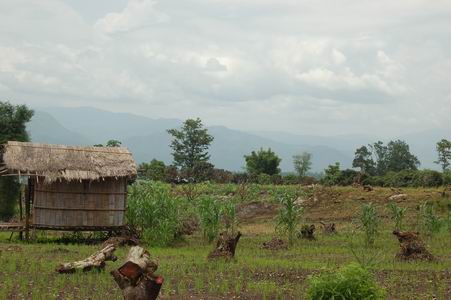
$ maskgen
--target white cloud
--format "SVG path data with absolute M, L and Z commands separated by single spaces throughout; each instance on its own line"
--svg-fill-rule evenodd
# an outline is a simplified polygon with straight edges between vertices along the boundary
M 172 117 L 183 118 L 195 115 L 202 117 L 206 123 L 256 129 L 275 129 L 319 133 L 364 131 L 372 129 L 382 132 L 409 131 L 413 123 L 418 127 L 448 126 L 451 109 L 451 40 L 451 5 L 445 1 L 408 0 L 375 2 L 346 0 L 341 2 L 299 0 L 263 1 L 131 0 L 115 11 L 110 11 L 95 21 L 88 22 L 82 13 L 96 6 L 77 11 L 62 1 L 17 1 L 0 2 L 0 89 L 12 100 L 32 104 L 63 105 L 67 103 L 134 112 L 154 117 Z M 396 120 L 410 120 L 403 128 Z

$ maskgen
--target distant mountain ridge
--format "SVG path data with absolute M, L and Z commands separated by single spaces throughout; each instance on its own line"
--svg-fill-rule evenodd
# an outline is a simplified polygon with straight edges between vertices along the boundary
M 126 113 L 115 113 L 88 107 L 73 108 L 53 107 L 47 107 L 40 110 L 36 110 L 35 115 L 27 127 L 34 142 L 76 145 L 91 145 L 105 142 L 110 139 L 118 139 L 132 152 L 137 162 L 149 161 L 154 158 L 162 160 L 168 164 L 172 161 L 170 145 L 171 137 L 165 130 L 180 126 L 183 120 L 171 119 L 153 119 L 142 116 Z M 257 132 L 253 133 L 230 129 L 223 126 L 210 126 L 209 131 L 215 138 L 210 148 L 211 160 L 216 167 L 234 171 L 241 171 L 244 167 L 244 156 L 254 150 L 271 147 L 282 159 L 281 165 L 282 171 L 293 171 L 292 160 L 292 155 L 305 151 L 313 153 L 313 160 L 312 171 L 318 172 L 337 161 L 345 168 L 351 167 L 352 159 L 356 148 L 378 140 L 379 139 L 361 135 L 347 135 L 331 137 L 325 137 L 309 135 L 299 135 L 282 132 Z M 424 168 L 439 168 L 432 162 L 436 159 L 435 144 L 440 138 L 446 138 L 446 131 L 436 130 L 411 135 L 399 138 L 407 141 L 411 146 L 411 151 L 418 156 Z

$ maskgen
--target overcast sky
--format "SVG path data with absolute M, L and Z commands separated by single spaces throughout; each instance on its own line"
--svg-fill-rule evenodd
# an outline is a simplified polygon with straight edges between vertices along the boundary
M 32 106 L 91 106 L 114 111 L 132 112 L 154 118 L 184 118 L 198 116 L 208 125 L 220 125 L 247 130 L 280 130 L 302 134 L 327 135 L 369 132 L 376 135 L 399 134 L 433 128 L 451 129 L 451 1 L 447 0 L 328 0 L 129 0 L 62 0 L 0 0 L 0 99 Z

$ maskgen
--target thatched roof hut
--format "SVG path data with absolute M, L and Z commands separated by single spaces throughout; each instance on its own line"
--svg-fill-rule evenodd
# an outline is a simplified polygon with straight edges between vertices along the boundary
M 124 226 L 124 215 L 126 207 L 127 189 L 127 182 L 136 176 L 136 165 L 130 152 L 126 148 L 110 147 L 79 147 L 18 142 L 9 142 L 0 149 L 3 153 L 0 168 L 0 175 L 10 175 L 28 176 L 28 198 L 26 202 L 26 207 L 32 206 L 32 221 L 30 225 L 36 228 L 66 230 L 107 230 Z
M 0 167 L 0 172 L 21 175 L 36 176 L 43 177 L 48 184 L 60 180 L 70 181 L 79 180 L 90 180 L 92 181 L 101 179 L 126 177 L 131 178 L 135 177 L 137 172 L 136 165 L 131 154 L 126 148 L 114 147 L 81 147 L 58 145 L 39 144 L 22 142 L 13 142 L 11 141 L 4 145 L 3 154 L 3 163 Z

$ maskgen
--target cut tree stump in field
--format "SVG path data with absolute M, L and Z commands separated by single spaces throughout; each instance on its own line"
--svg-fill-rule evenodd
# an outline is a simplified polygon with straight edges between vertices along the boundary
M 309 225 L 303 225 L 301 229 L 299 234 L 299 238 L 305 239 L 314 240 L 316 239 L 314 235 L 315 227 L 315 225 L 313 224 Z
M 135 246 L 130 249 L 123 265 L 119 268 L 110 272 L 119 287 L 122 291 L 125 300 L 155 300 L 158 296 L 164 280 L 159 276 L 155 276 L 154 273 L 158 267 L 158 263 L 152 260 L 148 251 L 139 246 Z
M 335 223 L 329 223 L 329 224 L 322 222 L 320 222 L 323 227 L 323 232 L 327 234 L 335 234 L 337 233 L 335 225 Z
M 233 258 L 235 254 L 236 247 L 241 236 L 241 232 L 238 232 L 236 236 L 233 236 L 225 232 L 221 233 L 217 241 L 215 249 L 211 252 L 209 253 L 208 257 L 209 259 L 220 258 L 220 257 L 225 258 Z
M 425 245 L 423 241 L 419 237 L 419 233 L 411 232 L 401 232 L 396 229 L 393 233 L 398 239 L 400 243 L 400 252 L 395 256 L 399 259 L 406 260 L 430 260 L 428 261 L 434 260 L 433 255 L 427 250 Z
M 102 270 L 105 266 L 105 261 L 116 261 L 118 257 L 114 256 L 115 246 L 111 244 L 104 246 L 103 248 L 87 258 L 83 260 L 67 263 L 62 264 L 57 267 L 56 271 L 60 273 L 74 273 L 78 268 L 84 271 L 88 271 L 92 269 Z
M 275 250 L 284 250 L 288 248 L 288 246 L 282 239 L 275 237 L 273 237 L 270 241 L 264 242 L 261 247 L 262 249 Z

